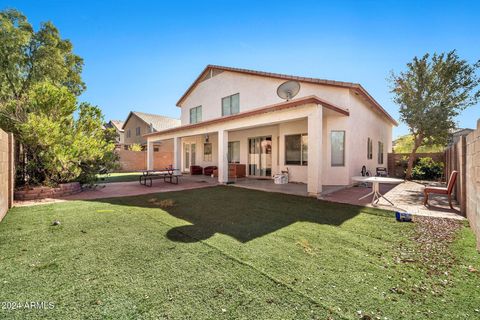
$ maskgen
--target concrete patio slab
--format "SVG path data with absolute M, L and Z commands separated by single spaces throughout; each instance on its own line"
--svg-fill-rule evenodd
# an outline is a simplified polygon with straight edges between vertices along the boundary
M 88 200 L 104 198 L 109 198 L 140 195 L 154 193 L 158 193 L 203 188 L 218 185 L 217 179 L 206 176 L 182 176 L 177 184 L 164 183 L 163 179 L 157 179 L 153 180 L 152 188 L 140 185 L 138 181 L 124 182 L 108 183 L 99 185 L 95 190 L 86 190 L 80 193 L 60 198 L 49 198 L 40 200 L 22 201 L 16 201 L 13 206 L 27 206 L 52 203 L 69 201 L 72 200 Z
M 416 215 L 463 220 L 466 219 L 460 213 L 458 206 L 454 205 L 454 210 L 449 208 L 447 196 L 435 195 L 430 196 L 429 207 L 423 206 L 423 194 L 424 184 L 411 181 L 407 181 L 398 185 L 380 184 L 380 191 L 385 197 L 394 203 L 394 207 L 385 200 L 381 199 L 376 207 L 383 209 L 410 213 Z M 371 187 L 358 186 L 352 187 L 325 195 L 321 199 L 334 202 L 347 203 L 357 205 L 368 206 L 372 207 L 371 201 L 371 197 L 360 200 L 358 199 L 371 192 Z
M 303 196 L 307 196 L 307 185 L 302 183 L 275 184 L 272 179 L 265 179 L 243 178 L 233 180 L 231 186 L 257 190 L 261 191 L 282 193 L 287 194 Z

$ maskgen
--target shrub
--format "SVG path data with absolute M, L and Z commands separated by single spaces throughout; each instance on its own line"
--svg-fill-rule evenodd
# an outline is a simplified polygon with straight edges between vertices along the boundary
M 139 144 L 133 144 L 129 146 L 129 150 L 132 151 L 142 151 L 142 146 Z
M 437 179 L 441 177 L 443 173 L 444 168 L 444 164 L 441 162 L 435 162 L 432 158 L 428 157 L 423 157 L 425 158 L 420 158 L 414 167 L 412 171 L 412 178 L 420 180 L 428 180 Z
M 113 129 L 104 130 L 102 127 L 103 119 L 100 109 L 87 103 L 78 103 L 76 97 L 64 87 L 59 87 L 47 82 L 33 86 L 26 104 L 28 108 L 23 122 L 13 122 L 17 133 L 16 139 L 22 146 L 24 161 L 19 173 L 21 174 L 20 184 L 35 185 L 39 184 L 53 186 L 62 183 L 73 181 L 79 181 L 83 183 L 93 183 L 97 173 L 103 168 L 111 168 L 115 166 L 116 156 L 114 152 L 115 145 L 112 136 Z M 77 113 L 76 118 L 73 113 Z

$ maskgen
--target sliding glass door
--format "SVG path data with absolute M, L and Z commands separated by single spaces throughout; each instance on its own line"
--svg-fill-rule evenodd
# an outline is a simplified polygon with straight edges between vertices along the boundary
M 272 170 L 272 139 L 269 135 L 269 137 L 261 137 L 249 138 L 249 159 L 248 170 L 250 176 L 265 177 L 270 177 Z

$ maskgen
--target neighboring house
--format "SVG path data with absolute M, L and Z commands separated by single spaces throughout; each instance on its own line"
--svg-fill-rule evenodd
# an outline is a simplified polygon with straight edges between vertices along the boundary
M 129 114 L 122 127 L 124 131 L 124 144 L 126 149 L 133 144 L 138 144 L 146 148 L 147 139 L 144 135 L 151 133 L 173 128 L 180 126 L 180 120 L 164 116 L 134 111 L 129 113 Z
M 448 143 L 449 146 L 454 144 L 458 142 L 462 136 L 466 136 L 475 130 L 468 128 L 457 128 L 452 130 L 451 130 Z
M 119 120 L 111 120 L 104 126 L 107 128 L 113 128 L 115 129 L 117 134 L 116 143 L 117 147 L 122 147 L 124 143 L 124 130 L 122 129 L 124 122 Z
M 392 129 L 397 123 L 360 84 L 292 76 L 226 67 L 208 65 L 176 104 L 181 110 L 181 126 L 144 135 L 148 142 L 147 168 L 154 168 L 153 144 L 163 141 L 173 141 L 173 166 L 187 172 L 191 164 L 203 166 L 218 166 L 218 180 L 222 183 L 228 182 L 228 163 L 238 163 L 246 165 L 246 176 L 256 178 L 271 178 L 276 174 L 288 169 L 290 181 L 306 183 L 309 195 L 316 196 L 320 194 L 324 185 L 348 185 L 352 183 L 351 177 L 359 175 L 363 165 L 373 172 L 377 166 L 387 166 L 387 153 L 391 151 Z M 282 100 L 277 94 L 278 86 L 288 80 L 299 81 L 300 92 L 290 101 Z

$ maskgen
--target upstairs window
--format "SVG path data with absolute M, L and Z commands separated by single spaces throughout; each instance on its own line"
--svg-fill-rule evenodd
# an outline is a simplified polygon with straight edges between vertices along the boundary
M 136 136 L 140 136 L 141 134 L 141 129 L 142 128 L 138 127 L 136 129 Z
M 127 131 L 127 135 L 126 133 L 127 138 L 130 138 L 131 136 L 131 131 L 129 128 Z
M 239 93 L 233 95 L 222 98 L 222 116 L 234 115 L 235 114 L 239 113 Z
M 383 164 L 384 162 L 384 146 L 383 142 L 378 141 L 378 164 Z
M 202 106 L 197 106 L 199 107 L 191 108 L 190 111 L 190 124 L 194 124 L 202 121 Z
M 367 143 L 367 159 L 373 159 L 373 143 L 371 138 L 368 138 Z

